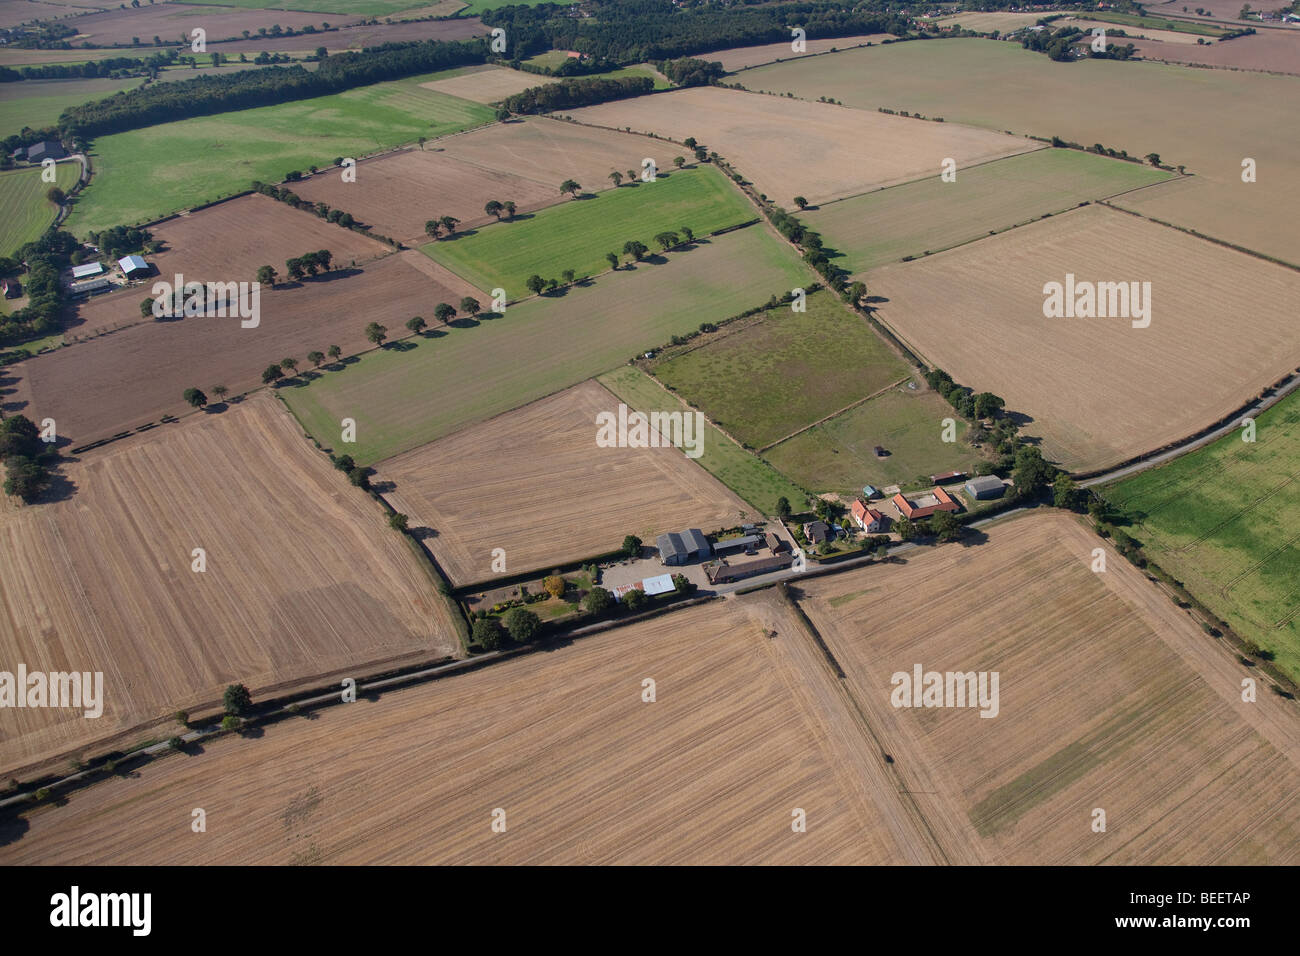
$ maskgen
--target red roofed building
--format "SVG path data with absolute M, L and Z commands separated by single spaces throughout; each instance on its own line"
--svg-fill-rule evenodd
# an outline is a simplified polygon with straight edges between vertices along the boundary
M 859 498 L 853 501 L 850 508 L 850 512 L 853 519 L 865 533 L 878 533 L 884 531 L 886 520 L 884 515 L 879 511 L 869 506 Z
M 961 509 L 958 503 L 941 488 L 936 486 L 931 492 L 923 496 L 919 496 L 914 500 L 906 499 L 902 493 L 896 494 L 892 500 L 894 504 L 902 515 L 910 520 L 914 520 L 928 517 L 939 511 L 956 512 Z

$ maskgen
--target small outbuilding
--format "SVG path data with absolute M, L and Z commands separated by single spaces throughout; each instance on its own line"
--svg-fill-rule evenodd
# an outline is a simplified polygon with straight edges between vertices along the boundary
M 138 255 L 129 255 L 119 260 L 118 265 L 124 275 L 128 278 L 140 277 L 149 274 L 151 268 L 144 258 Z
M 1004 495 L 1006 486 L 1002 480 L 994 475 L 975 477 L 965 483 L 965 490 L 974 498 L 980 500 L 987 500 L 1000 498 Z
M 97 261 L 72 266 L 72 275 L 74 280 L 80 280 L 90 278 L 104 273 L 105 269 L 102 263 Z

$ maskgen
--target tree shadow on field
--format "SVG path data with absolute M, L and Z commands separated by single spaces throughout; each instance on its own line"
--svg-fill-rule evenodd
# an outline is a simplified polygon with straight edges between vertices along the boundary
M 1035 421 L 1033 417 L 1018 411 L 1008 411 L 1004 414 L 1019 428 L 1023 428 L 1027 425 Z M 1022 441 L 1029 443 L 1039 443 L 1041 439 L 1032 439 L 1028 437 L 1022 437 Z
M 584 191 L 577 194 L 574 199 L 578 201 L 584 201 L 598 198 L 597 193 L 588 192 Z
M 228 410 L 229 405 L 226 401 L 210 402 L 204 406 L 203 411 L 206 414 L 220 414 Z
M 386 480 L 371 482 L 370 486 L 370 490 L 377 494 L 383 495 L 391 493 L 396 490 L 396 484 L 393 480 Z
M 78 459 L 62 459 L 56 461 L 50 473 L 46 486 L 41 492 L 38 499 L 42 503 L 51 503 L 69 500 L 78 492 L 78 486 L 58 467 L 65 461 L 74 461 Z
M 980 529 L 967 527 L 961 537 L 957 539 L 963 548 L 976 547 L 985 544 L 989 541 L 988 535 Z
M 648 253 L 641 261 L 656 266 L 665 264 L 669 261 L 662 252 Z
M 386 346 L 389 351 L 404 352 L 410 351 L 418 348 L 418 343 L 407 340 L 400 340 L 389 343 Z
M 447 323 L 448 327 L 460 329 L 467 329 L 477 327 L 480 323 L 477 318 L 465 316 L 460 316 L 453 319 Z
M 504 222 L 515 222 L 524 221 L 535 218 L 536 213 L 528 212 L 517 213 L 513 216 L 507 217 L 500 221 Z
M 30 824 L 24 816 L 15 815 L 13 811 L 8 811 L 4 817 L 0 819 L 0 846 L 6 846 L 17 842 L 25 836 L 30 828 Z
M 464 238 L 468 238 L 477 235 L 479 230 L 474 228 L 458 231 L 449 235 L 443 236 L 435 241 L 442 243 L 449 242 L 454 242 Z
M 891 301 L 888 297 L 877 295 L 867 295 L 862 301 L 870 307 L 874 307 L 874 305 L 884 303 Z
M 414 539 L 421 542 L 435 538 L 439 536 L 439 532 L 435 528 L 424 526 L 410 528 L 408 532 Z

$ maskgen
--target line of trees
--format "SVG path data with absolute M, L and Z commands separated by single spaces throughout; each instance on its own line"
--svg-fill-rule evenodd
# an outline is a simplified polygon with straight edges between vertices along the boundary
M 626 76 L 613 78 L 602 77 L 570 80 L 530 88 L 505 98 L 502 105 L 504 109 L 514 114 L 533 114 L 578 107 L 619 99 L 642 95 L 651 92 L 655 86 L 652 78 L 644 76 Z
M 6 494 L 20 497 L 29 504 L 49 482 L 49 462 L 55 455 L 50 446 L 41 441 L 37 426 L 20 413 L 0 421 L 0 458 L 6 466 L 6 476 L 3 487 Z

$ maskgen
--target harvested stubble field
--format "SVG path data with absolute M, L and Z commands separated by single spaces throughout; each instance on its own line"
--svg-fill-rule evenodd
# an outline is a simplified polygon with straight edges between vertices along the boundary
M 938 123 L 714 87 L 699 87 L 582 108 L 569 113 L 578 121 L 607 127 L 657 133 L 680 142 L 692 136 L 731 162 L 763 192 L 779 204 L 790 207 L 799 194 L 815 204 L 938 173 L 943 159 L 951 157 L 962 167 L 1035 149 L 1042 145 L 1025 139 L 950 123 Z M 757 73 L 747 73 L 746 85 L 758 89 Z M 802 61 L 812 63 L 845 55 L 832 54 Z M 875 48 L 860 51 L 870 55 Z
M 1023 431 L 1042 438 L 1044 454 L 1070 470 L 1098 470 L 1186 437 L 1226 415 L 1295 368 L 1300 334 L 1288 311 L 1300 291 L 1300 274 L 1104 206 L 1091 206 L 913 262 L 882 267 L 873 274 L 872 292 L 885 297 L 877 314 L 920 354 L 963 384 L 1003 396 L 1008 408 L 1031 416 Z M 1151 282 L 1150 327 L 1134 329 L 1129 318 L 1044 318 L 1045 282 L 1064 283 L 1069 273 L 1081 282 Z
M 431 571 L 400 536 L 388 529 L 382 509 L 356 488 L 305 440 L 293 420 L 270 395 L 127 442 L 91 459 L 67 462 L 60 469 L 67 496 L 37 506 L 7 507 L 0 513 L 0 558 L 7 569 L 0 629 L 4 660 L 38 671 L 71 669 L 104 673 L 104 714 L 96 720 L 59 709 L 5 709 L 0 717 L 0 772 L 8 772 L 166 719 L 179 709 L 213 709 L 229 682 L 244 682 L 254 695 L 303 683 L 316 675 L 358 674 L 383 662 L 434 659 L 456 652 L 459 644 L 450 609 L 437 592 Z M 206 550 L 206 571 L 190 570 L 194 548 Z
M 1175 63 L 1190 63 L 1231 69 L 1300 74 L 1300 31 L 1266 30 L 1256 34 L 1204 45 L 1181 43 L 1177 44 L 1163 43 L 1156 40 L 1134 40 L 1134 45 L 1141 58 Z
M 912 485 L 924 483 L 931 474 L 955 470 L 968 471 L 982 459 L 978 451 L 964 441 L 967 425 L 941 396 L 929 390 L 913 391 L 904 386 L 891 390 L 807 430 L 765 451 L 772 464 L 813 491 L 857 495 L 866 483 L 881 487 L 893 484 Z M 944 419 L 953 419 L 956 429 L 956 442 L 948 443 L 942 440 Z M 873 449 L 879 444 L 889 452 L 885 458 L 877 458 Z
M 762 514 L 775 515 L 779 498 L 785 497 L 797 511 L 805 504 L 806 493 L 766 462 L 742 448 L 705 419 L 705 437 L 702 455 L 695 461 Z M 626 365 L 600 376 L 598 380 L 632 409 L 645 414 L 656 412 L 692 412 L 688 406 L 635 365 Z
M 74 4 L 58 2 L 44 2 L 44 0 L 1 0 L 0 5 L 0 28 L 6 28 L 30 21 L 63 18 L 98 9 L 104 9 L 108 4 L 95 4 L 88 2 Z
M 247 189 L 252 181 L 278 182 L 292 170 L 307 171 L 311 165 L 324 167 L 338 157 L 359 157 L 423 137 L 433 138 L 492 121 L 493 113 L 486 107 L 421 88 L 420 84 L 446 72 L 359 87 L 337 94 L 162 124 L 96 138 L 92 149 L 95 177 L 78 199 L 69 220 L 69 228 L 79 236 L 115 225 L 145 222 Z
M 833 38 L 806 38 L 804 52 L 795 52 L 789 41 L 723 50 L 706 54 L 701 57 L 710 62 L 720 62 L 726 72 L 734 72 L 769 63 L 873 44 L 893 37 L 889 34 L 872 34 Z
M 755 449 L 764 447 L 907 376 L 911 370 L 860 317 L 826 289 L 807 296 L 805 312 L 795 312 L 784 304 L 706 335 L 681 348 L 668 350 L 650 363 L 651 373 L 739 440 Z
M 695 236 L 702 237 L 758 218 L 754 205 L 713 167 L 699 166 L 660 174 L 653 183 L 638 181 L 594 195 L 585 194 L 520 221 L 491 224 L 472 233 L 464 232 L 421 246 L 423 252 L 472 284 L 485 289 L 504 288 L 512 301 L 531 295 L 526 284 L 531 275 L 560 280 L 565 269 L 572 269 L 579 279 L 609 271 L 608 252 L 620 255 L 626 241 L 639 240 L 652 252 L 661 250 L 654 237 L 668 231 L 681 237 L 680 228 L 690 228 Z
M 191 385 L 207 391 L 219 383 L 236 395 L 258 386 L 262 370 L 288 356 L 298 359 L 301 370 L 311 370 L 305 354 L 337 344 L 347 356 L 371 347 L 363 332 L 370 320 L 386 325 L 392 335 L 405 334 L 404 322 L 418 314 L 434 325 L 431 306 L 442 300 L 457 304 L 466 293 L 488 300 L 451 276 L 441 284 L 428 273 L 437 266 L 413 250 L 379 259 L 358 270 L 343 269 L 293 287 L 278 288 L 261 296 L 261 323 L 255 328 L 241 328 L 239 318 L 194 317 L 139 324 L 138 300 L 149 291 L 144 287 L 127 299 L 116 293 L 117 304 L 99 300 L 115 311 L 102 317 L 89 315 L 87 327 L 112 320 L 133 301 L 137 325 L 33 358 L 3 371 L 5 412 L 22 411 L 30 418 L 55 417 L 59 435 L 79 445 L 189 410 L 181 395 Z M 319 372 L 326 377 L 347 373 Z
M 523 90 L 556 82 L 559 78 L 492 65 L 486 65 L 469 69 L 460 75 L 423 84 L 428 89 L 484 104 L 495 103 Z
M 642 158 L 655 158 L 658 168 L 667 168 L 674 154 L 652 139 L 538 117 L 529 117 L 442 139 L 438 143 L 359 163 L 356 183 L 343 183 L 337 170 L 325 172 L 291 187 L 302 198 L 344 209 L 382 234 L 413 243 L 426 240 L 425 221 L 448 214 L 462 221 L 457 229 L 466 230 L 496 221 L 483 210 L 487 200 L 516 201 L 518 216 L 567 200 L 557 186 L 570 177 L 592 191 L 610 186 L 607 176 L 611 170 L 639 169 Z
M 451 20 L 359 24 L 325 32 L 299 33 L 292 37 L 254 37 L 221 42 L 211 49 L 224 55 L 247 54 L 249 58 L 262 51 L 287 53 L 297 55 L 314 53 L 322 44 L 332 53 L 363 49 L 391 42 L 408 42 L 432 39 L 443 41 L 455 41 L 485 34 L 486 30 L 478 18 L 458 18 Z M 337 25 L 334 17 L 326 18 L 332 27 Z
M 714 528 L 736 525 L 743 513 L 753 518 L 751 508 L 676 448 L 601 448 L 596 445 L 597 414 L 617 412 L 619 399 L 592 380 L 389 460 L 377 467 L 377 482 L 394 482 L 395 490 L 383 492 L 394 509 L 409 516 L 412 528 L 431 528 L 437 533 L 424 541 L 456 586 L 492 579 L 492 549 L 505 549 L 508 572 L 541 570 L 618 549 L 627 533 L 652 543 L 655 535 L 688 527 Z
M 793 623 L 780 622 L 775 640 L 764 635 L 772 615 L 760 606 L 729 601 L 684 610 L 574 643 L 554 653 L 532 654 L 453 678 L 385 695 L 376 703 L 324 710 L 316 719 L 277 724 L 256 740 L 232 737 L 206 744 L 200 758 L 169 757 L 130 778 L 114 778 L 6 825 L 0 845 L 0 863 L 330 864 L 829 863 L 882 864 L 906 859 L 895 840 L 900 825 L 880 808 L 898 797 L 870 775 L 842 716 L 825 714 L 828 693 L 818 658 L 810 658 Z M 190 834 L 186 821 L 200 795 L 208 820 L 208 835 Z M 641 681 L 657 680 L 657 701 L 642 703 Z M 807 833 L 791 832 L 794 808 L 807 812 Z M 506 811 L 506 833 L 491 832 L 495 808 Z
M 81 172 L 81 165 L 74 161 L 57 163 L 54 183 L 43 182 L 44 170 L 39 168 L 22 169 L 0 172 L 0 256 L 10 256 L 25 244 L 38 239 L 53 222 L 57 214 L 57 207 L 45 196 L 51 187 L 56 186 L 66 192 L 76 184 Z
M 1300 123 L 1278 123 L 1275 104 L 1296 99 L 1296 80 L 1292 77 L 1145 63 L 1086 59 L 1065 66 L 1013 43 L 972 39 L 898 43 L 762 67 L 744 75 L 745 86 L 794 93 L 809 100 L 826 95 L 863 110 L 904 109 L 988 128 L 1047 137 L 1056 136 L 1088 146 L 1098 143 L 1139 157 L 1156 151 L 1165 164 L 1183 164 L 1196 178 L 1142 190 L 1120 200 L 1124 206 L 1300 265 L 1300 193 L 1292 185 L 1295 157 L 1300 154 Z M 1246 184 L 1241 179 L 1243 157 L 1255 158 L 1260 171 L 1257 182 Z M 1160 121 L 1194 115 L 1195 122 Z
M 1168 179 L 1170 174 L 1157 169 L 1068 149 L 1044 149 L 957 171 L 956 182 L 945 182 L 936 174 L 921 180 L 831 203 L 803 215 L 804 222 L 822 234 L 828 246 L 844 256 L 835 263 L 856 274 L 895 260 L 937 251 L 1051 214 L 1065 211 L 1083 202 L 1107 197 Z
M 991 526 L 986 543 L 915 553 L 903 563 L 851 571 L 802 583 L 802 603 L 847 675 L 847 686 L 901 775 L 900 788 L 911 792 L 934 832 L 995 862 L 1014 864 L 1295 864 L 1300 858 L 1300 721 L 1295 704 L 1262 690 L 1256 703 L 1241 702 L 1241 678 L 1249 674 L 1224 645 L 1213 640 L 1136 569 L 1107 547 L 1107 571 L 1092 572 L 1093 549 L 1103 543 L 1073 516 L 1050 511 Z M 998 672 L 999 714 L 987 720 L 970 708 L 900 708 L 891 707 L 891 676 L 919 665 L 926 671 Z M 1106 833 L 1092 832 L 1093 808 L 1106 812 Z
M 359 266 L 392 252 L 389 246 L 256 193 L 167 221 L 151 230 L 154 238 L 164 243 L 164 251 L 148 257 L 157 274 L 132 287 L 86 300 L 79 305 L 77 317 L 69 321 L 68 330 L 71 339 L 154 320 L 140 315 L 140 301 L 150 295 L 154 281 L 174 282 L 175 274 L 181 274 L 186 282 L 254 282 L 260 265 L 273 265 L 281 282 L 288 280 L 286 259 L 322 249 L 332 252 L 335 268 L 347 269 L 354 260 Z M 271 296 L 274 290 L 263 288 L 264 295 Z
M 67 25 L 78 30 L 78 35 L 71 39 L 74 47 L 84 42 L 100 46 L 119 46 L 142 50 L 141 55 L 147 55 L 143 47 L 133 47 L 133 37 L 150 46 L 155 35 L 167 43 L 174 43 L 184 38 L 187 45 L 195 28 L 205 29 L 208 43 L 242 36 L 245 29 L 256 36 L 259 28 L 271 29 L 274 25 L 299 31 L 309 25 L 319 30 L 324 22 L 339 26 L 359 22 L 356 15 L 323 17 L 318 14 L 291 10 L 242 10 L 226 5 L 209 5 L 174 3 L 159 3 L 92 14 L 69 21 Z M 330 33 L 315 33 L 317 46 L 327 42 Z M 266 49 L 280 49 L 269 45 Z
M 357 461 L 370 464 L 433 441 L 471 423 L 481 421 L 586 380 L 707 321 L 719 321 L 752 307 L 772 295 L 808 282 L 808 272 L 789 247 L 762 226 L 753 226 L 627 269 L 555 295 L 540 296 L 508 307 L 505 315 L 462 324 L 443 335 L 413 340 L 417 348 L 403 352 L 385 348 L 366 355 L 344 375 L 325 377 L 285 396 L 307 430 L 326 444 L 332 443 L 342 416 L 357 421 L 357 444 L 346 449 Z
M 1039 13 L 1018 13 L 995 11 L 982 12 L 972 10 L 928 20 L 926 17 L 922 22 L 934 22 L 946 30 L 959 25 L 962 29 L 977 32 L 998 32 L 1004 34 L 1026 27 L 1035 25 L 1043 15 Z
M 1278 667 L 1300 682 L 1300 552 L 1297 531 L 1300 527 L 1300 502 L 1293 489 L 1300 472 L 1300 400 L 1293 394 L 1258 416 L 1256 442 L 1243 442 L 1241 432 L 1234 432 L 1207 447 L 1108 487 L 1103 493 L 1110 502 L 1128 513 L 1136 524 L 1123 529 L 1141 542 L 1145 553 L 1241 635 L 1273 653 Z

